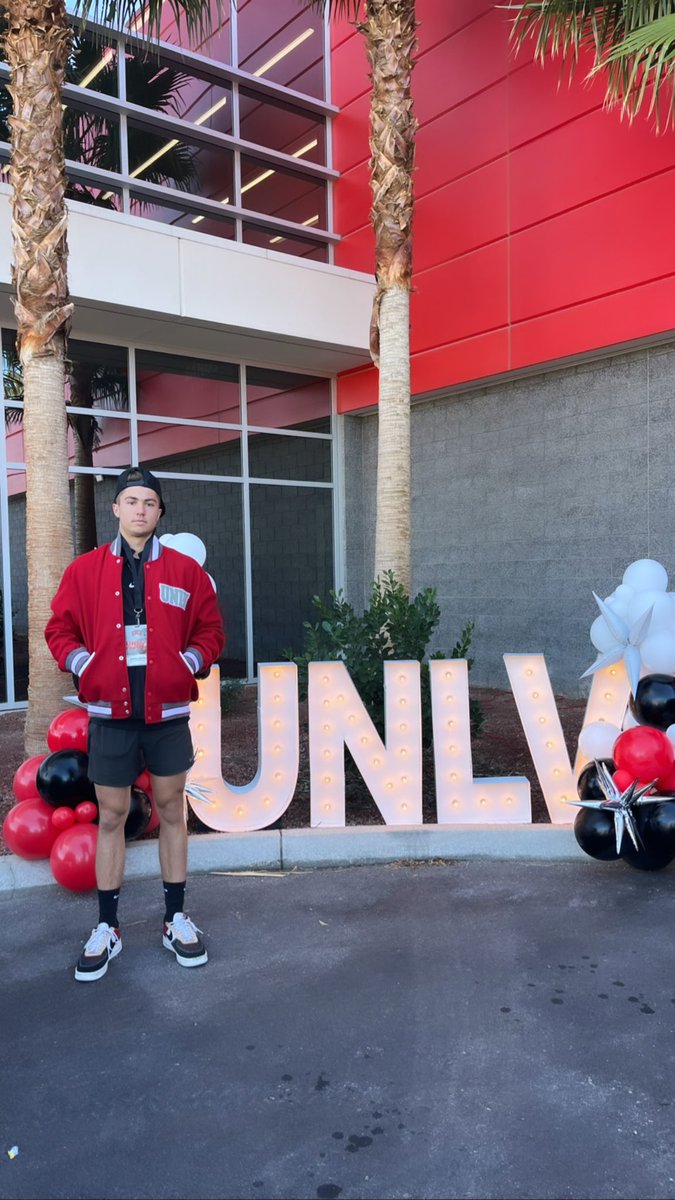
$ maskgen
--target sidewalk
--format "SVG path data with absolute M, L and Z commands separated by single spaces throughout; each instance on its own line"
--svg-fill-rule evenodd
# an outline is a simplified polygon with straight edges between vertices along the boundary
M 189 908 L 208 936 L 212 962 L 204 969 L 183 971 L 160 945 L 160 881 L 130 880 L 122 894 L 124 950 L 99 984 L 75 985 L 73 959 L 94 921 L 92 901 L 51 887 L 0 898 L 3 1056 L 0 1155 L 0 1195 L 5 1198 L 185 1197 L 254 1200 L 446 1198 L 675 1197 L 674 1093 L 671 1052 L 675 1011 L 675 952 L 670 931 L 675 868 L 649 875 L 618 864 L 467 861 L 446 865 L 358 867 L 257 875 L 198 874 L 189 885 Z
M 213 833 L 193 835 L 189 838 L 189 867 L 191 874 L 215 870 L 239 870 L 252 869 L 283 870 L 312 867 L 337 867 L 381 863 L 464 859 L 531 860 L 591 862 L 578 846 L 571 826 L 496 824 L 492 825 L 418 826 L 351 826 L 343 828 L 315 828 L 267 830 L 236 834 Z M 48 860 L 26 861 L 11 855 L 0 856 L 0 895 L 28 888 L 57 887 Z M 155 878 L 157 873 L 157 841 L 153 839 L 126 845 L 126 878 Z

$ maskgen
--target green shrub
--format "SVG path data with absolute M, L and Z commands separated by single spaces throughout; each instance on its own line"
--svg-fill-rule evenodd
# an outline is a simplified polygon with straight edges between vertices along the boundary
M 235 678 L 223 678 L 220 683 L 220 700 L 221 716 L 229 715 L 235 712 L 239 706 L 243 697 L 245 683 L 241 679 Z
M 303 652 L 299 657 L 289 650 L 284 651 L 284 656 L 297 664 L 300 694 L 303 699 L 307 697 L 308 666 L 311 661 L 343 661 L 380 736 L 384 734 L 384 683 L 383 660 L 417 660 L 421 663 L 422 733 L 424 747 L 432 743 L 431 702 L 427 648 L 441 616 L 434 588 L 426 588 L 411 600 L 390 571 L 373 584 L 369 604 L 359 617 L 341 592 L 331 592 L 331 602 L 327 603 L 315 595 L 312 602 L 320 619 L 316 622 L 304 621 L 305 637 Z M 436 652 L 431 659 L 467 658 L 469 670 L 474 660 L 468 656 L 474 628 L 473 621 L 467 621 L 457 642 L 450 653 Z M 471 700 L 471 733 L 478 734 L 483 722 L 483 712 L 478 702 Z

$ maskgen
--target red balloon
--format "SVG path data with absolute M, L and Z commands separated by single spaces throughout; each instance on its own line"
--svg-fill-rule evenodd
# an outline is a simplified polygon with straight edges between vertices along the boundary
M 675 748 L 664 732 L 649 726 L 639 726 L 623 732 L 616 741 L 613 753 L 614 761 L 619 769 L 627 771 L 633 779 L 639 779 L 648 782 L 667 777 L 673 769 L 675 762 Z
M 144 770 L 135 781 L 133 786 L 138 788 L 146 793 L 146 794 L 151 795 L 152 790 L 150 773 L 146 770 Z
M 72 809 L 68 807 L 63 806 L 56 809 L 52 810 L 52 825 L 59 831 L 69 828 L 75 823 L 75 815 Z
M 86 710 L 79 708 L 72 708 L 58 714 L 52 721 L 47 733 L 47 740 L 49 748 L 53 753 L 59 750 L 76 749 L 86 753 L 88 749 L 88 728 L 89 718 Z
M 40 754 L 32 757 L 21 764 L 15 773 L 13 780 L 13 789 L 17 802 L 37 796 L 36 774 L 39 766 L 48 755 Z
M 634 776 L 629 772 L 618 768 L 614 773 L 613 780 L 620 791 L 623 792 L 634 782 Z
M 84 824 L 94 822 L 98 814 L 98 809 L 96 804 L 92 801 L 83 801 L 76 806 L 74 810 L 74 816 L 76 821 Z
M 50 856 L 51 867 L 55 880 L 65 888 L 74 892 L 90 891 L 96 887 L 95 859 L 98 830 L 93 824 L 77 824 L 61 832 L 54 843 Z
M 669 794 L 675 794 L 675 766 L 667 775 L 659 778 L 658 785 L 658 791 Z
M 39 796 L 23 800 L 12 808 L 5 818 L 2 831 L 4 839 L 10 851 L 20 857 L 30 860 L 47 859 L 59 832 L 53 827 L 51 819 L 53 811 Z

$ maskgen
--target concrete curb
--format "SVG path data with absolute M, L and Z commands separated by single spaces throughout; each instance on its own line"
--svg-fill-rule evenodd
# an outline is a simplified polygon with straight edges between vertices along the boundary
M 579 849 L 571 826 L 537 825 L 506 825 L 413 826 L 397 827 L 368 826 L 257 831 L 249 833 L 215 833 L 191 836 L 189 843 L 189 870 L 193 875 L 218 870 L 233 871 L 333 867 L 399 862 L 440 860 L 466 860 L 579 861 L 594 862 Z M 0 857 L 0 895 L 22 890 L 56 885 L 48 861 L 32 862 L 9 855 Z M 149 878 L 158 875 L 157 842 L 153 840 L 127 846 L 125 878 Z

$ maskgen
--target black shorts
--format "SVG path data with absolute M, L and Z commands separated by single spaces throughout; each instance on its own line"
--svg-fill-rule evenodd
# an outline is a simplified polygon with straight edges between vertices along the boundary
M 103 722 L 90 721 L 88 733 L 88 749 L 89 753 L 88 776 L 96 784 L 109 787 L 124 787 L 132 785 L 144 769 L 157 776 L 173 776 L 188 771 L 194 762 L 194 754 L 188 721 L 174 721 L 149 725 L 139 721 L 138 725 L 111 720 Z

